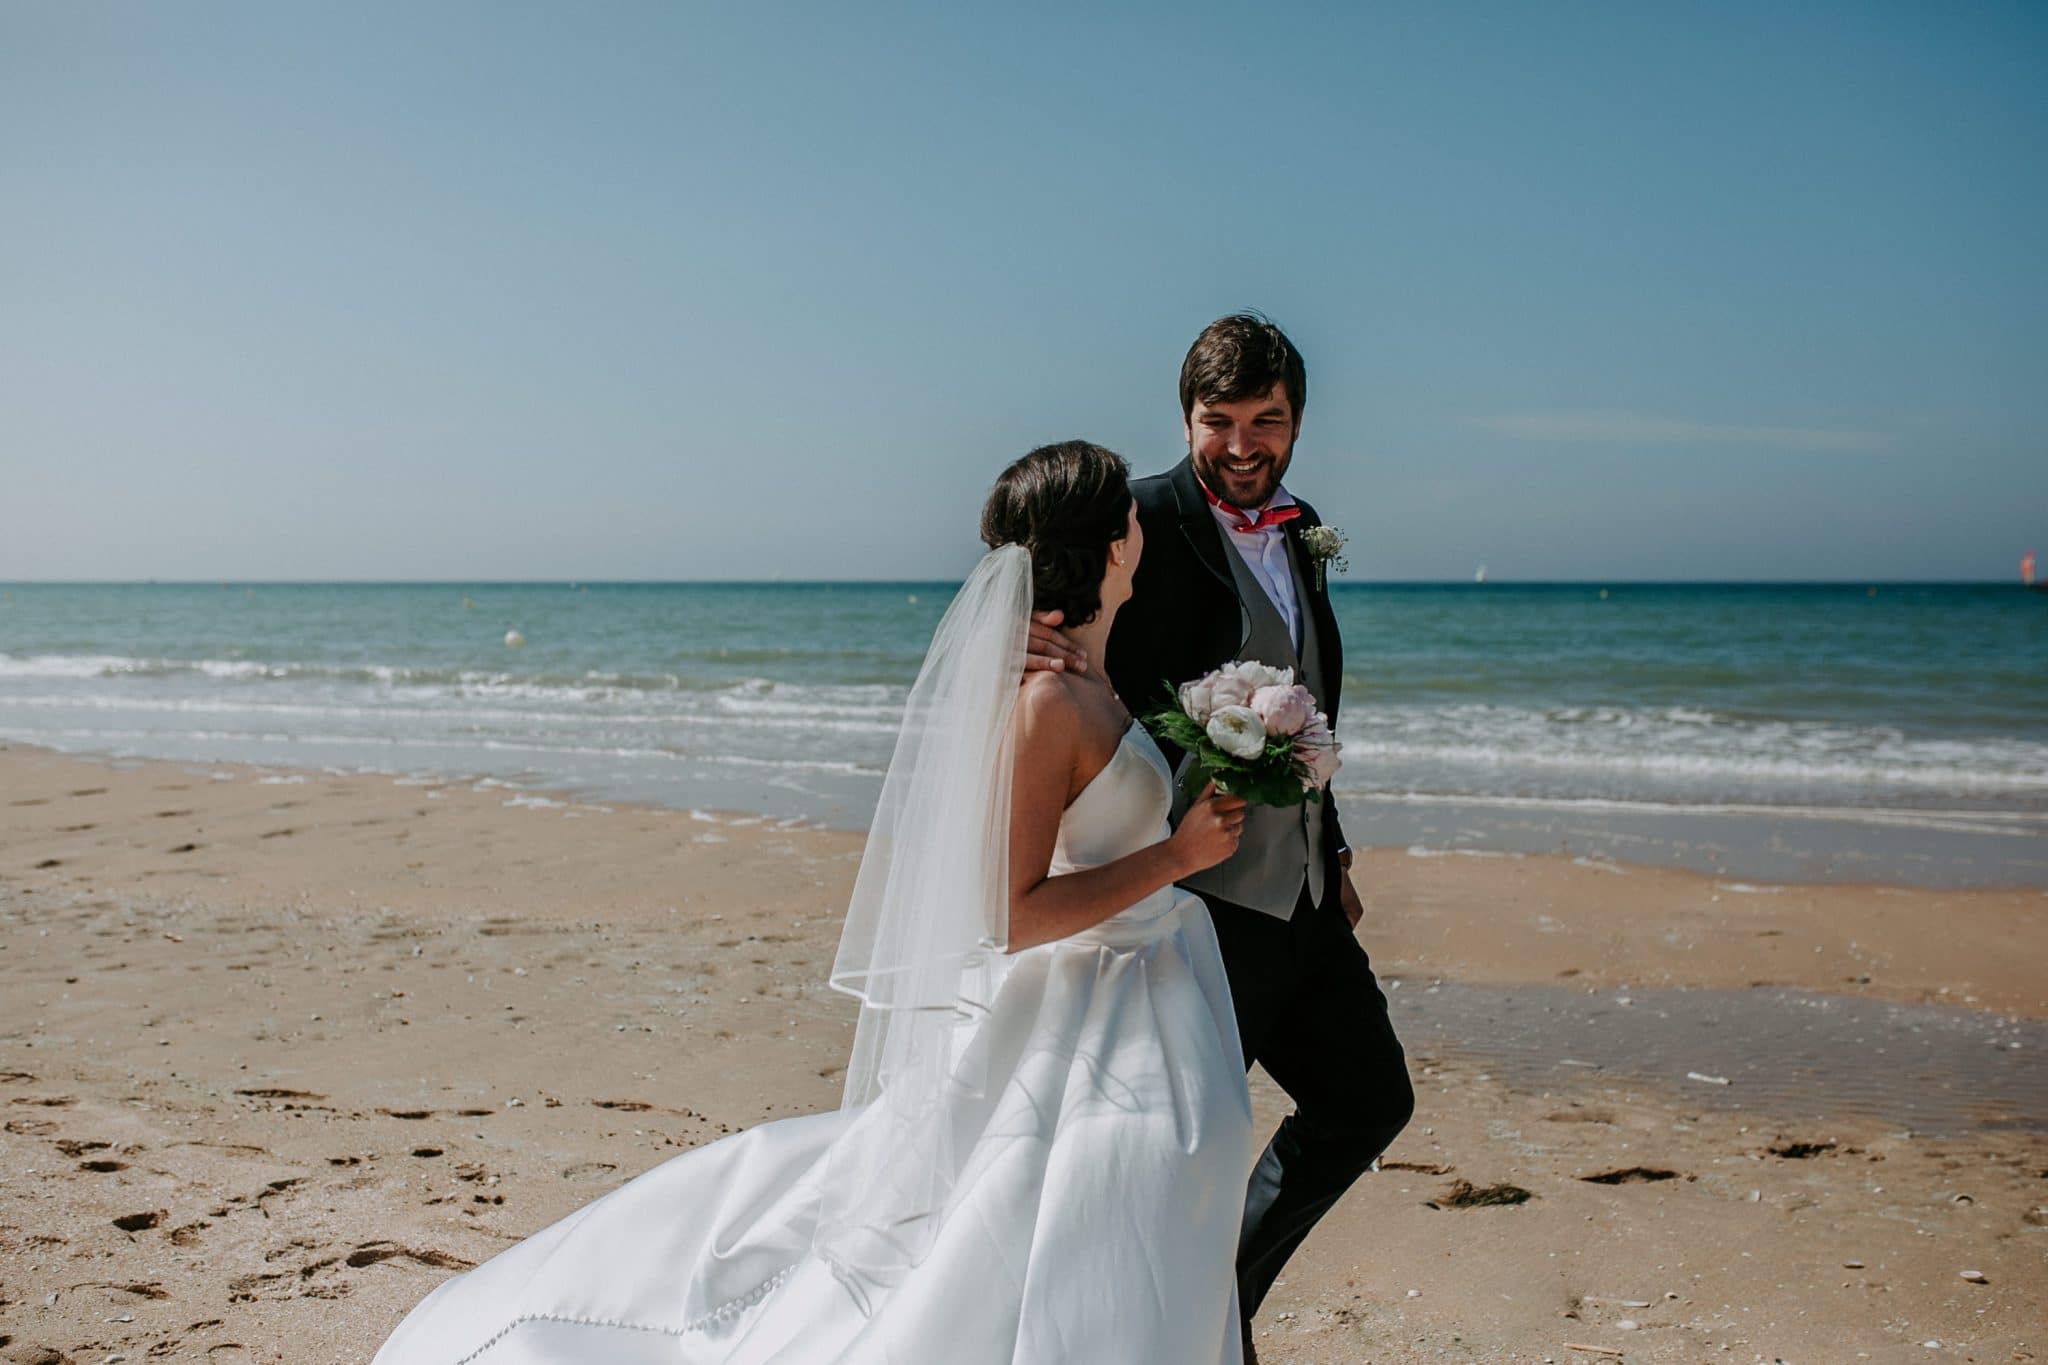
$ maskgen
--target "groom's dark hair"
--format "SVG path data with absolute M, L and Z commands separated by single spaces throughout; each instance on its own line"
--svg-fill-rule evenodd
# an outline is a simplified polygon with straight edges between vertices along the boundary
M 1265 395 L 1277 383 L 1283 383 L 1297 423 L 1300 419 L 1306 400 L 1305 364 L 1298 350 L 1277 325 L 1254 311 L 1221 317 L 1205 327 L 1187 352 L 1180 376 L 1180 398 L 1184 419 L 1190 417 L 1195 402 L 1234 402 Z
M 1100 612 L 1100 588 L 1106 571 L 1110 544 L 1127 536 L 1131 503 L 1128 463 L 1112 452 L 1086 441 L 1072 440 L 1036 448 L 1003 470 L 981 513 L 981 536 L 992 550 L 1008 544 L 1023 544 L 1033 559 L 1033 611 L 1061 610 L 1065 627 L 1083 626 Z

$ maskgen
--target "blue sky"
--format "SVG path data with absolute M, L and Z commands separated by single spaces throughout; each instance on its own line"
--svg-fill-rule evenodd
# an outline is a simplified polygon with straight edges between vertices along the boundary
M 1353 577 L 1631 578 L 2007 578 L 2029 543 L 2048 549 L 2047 9 L 2032 4 L 1155 6 L 976 13 L 986 7 L 52 4 L 0 8 L 0 578 L 697 578 L 954 576 L 972 562 L 977 504 L 999 466 L 1036 443 L 1080 434 L 1156 471 L 1181 454 L 1175 375 L 1188 340 L 1215 314 L 1255 306 L 1281 321 L 1309 358 L 1311 393 L 1291 486 L 1351 534 Z

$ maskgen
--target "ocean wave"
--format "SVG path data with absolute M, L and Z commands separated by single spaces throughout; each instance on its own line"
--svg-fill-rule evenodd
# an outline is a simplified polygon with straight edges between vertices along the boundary
M 596 726 L 655 727 L 670 725 L 748 730 L 894 735 L 900 723 L 900 708 L 792 707 L 784 714 L 724 710 L 715 699 L 664 711 L 479 707 L 459 697 L 439 698 L 435 704 L 384 702 L 340 702 L 70 693 L 66 694 L 0 696 L 0 709 L 69 710 L 136 714 L 301 717 L 333 720 L 459 722 L 468 725 L 591 727 Z M 546 698 L 559 707 L 561 698 Z
M 1524 708 L 1469 704 L 1446 707 L 1360 708 L 1341 717 L 1339 734 L 1347 764 L 1418 771 L 1452 768 L 1500 773 L 1573 774 L 1591 778 L 1627 777 L 1774 787 L 1802 784 L 2048 795 L 2048 743 L 2012 736 L 1964 738 L 1911 735 L 1888 725 L 1750 720 L 1698 708 Z
M 1992 747 L 1982 757 L 1999 770 L 1932 762 L 1926 755 L 1900 754 L 1879 763 L 1819 757 L 1784 759 L 1744 753 L 1714 754 L 1599 752 L 1474 744 L 1402 745 L 1345 743 L 1342 753 L 1345 763 L 1444 769 L 1451 766 L 1522 775 L 1563 774 L 1589 778 L 1618 777 L 1683 779 L 1692 782 L 1725 781 L 1782 787 L 1800 785 L 2048 795 L 2048 767 L 2032 766 L 2042 760 Z
M 30 741 L 353 746 L 398 751 L 597 755 L 621 759 L 780 762 L 785 754 L 863 774 L 879 771 L 900 721 L 905 687 L 867 682 L 794 682 L 753 676 L 718 680 L 588 670 L 558 673 L 153 657 L 44 651 L 0 655 L 0 730 Z M 1345 764 L 1338 790 L 1425 793 L 1444 798 L 1525 797 L 1546 801 L 1579 797 L 1769 806 L 1914 807 L 1979 804 L 2034 809 L 2048 802 L 2048 745 L 2029 731 L 2012 734 L 1917 734 L 1887 723 L 1758 719 L 1694 704 L 1657 707 L 1507 705 L 1500 702 L 1374 705 L 1369 692 L 1345 710 L 1340 728 Z
M 1519 796 L 1372 789 L 1337 786 L 1339 801 L 1374 802 L 1449 807 L 1649 816 L 1747 816 L 1914 828 L 1948 832 L 2031 838 L 2048 836 L 2048 812 L 2027 812 L 1749 802 L 1734 800 L 1665 800 L 1644 798 Z
M 885 683 L 798 683 L 752 676 L 738 679 L 675 672 L 625 673 L 598 669 L 527 673 L 469 667 L 233 659 L 149 657 L 96 654 L 38 654 L 22 656 L 0 652 L 0 683 L 12 679 L 76 680 L 189 677 L 228 681 L 356 683 L 384 688 L 412 688 L 465 696 L 490 695 L 588 701 L 639 693 L 719 694 L 743 704 L 751 699 L 765 705 L 901 705 L 908 687 Z M 823 659 L 804 656 L 816 666 Z

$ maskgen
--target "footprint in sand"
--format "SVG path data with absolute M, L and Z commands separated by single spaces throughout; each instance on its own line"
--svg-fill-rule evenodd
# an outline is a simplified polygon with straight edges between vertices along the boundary
M 1481 1187 L 1461 1179 L 1454 1182 L 1450 1190 L 1435 1200 L 1425 1202 L 1425 1206 L 1435 1208 L 1461 1209 L 1496 1206 L 1510 1206 L 1524 1203 L 1535 1197 L 1532 1192 L 1522 1187 L 1506 1183 Z
M 257 1291 L 265 1285 L 286 1278 L 287 1272 L 272 1272 L 241 1275 L 230 1280 L 227 1287 L 230 1291 L 229 1302 L 254 1302 L 258 1296 Z
M 167 851 L 176 854 L 189 853 L 198 849 L 200 845 L 188 842 L 171 848 Z
M 1668 1169 L 1631 1166 L 1579 1178 L 1585 1182 L 1612 1186 L 1630 1183 L 1659 1182 L 1681 1178 L 1681 1173 Z M 1684 1179 L 1693 1179 L 1690 1175 Z
M 419 1250 L 388 1242 L 374 1242 L 361 1246 L 344 1258 L 344 1264 L 354 1268 L 366 1267 L 389 1259 L 404 1258 L 432 1268 L 461 1270 L 472 1268 L 475 1263 L 434 1249 Z
M 10 1346 L 8 1360 L 15 1365 L 72 1365 L 72 1358 L 50 1347 L 27 1343 L 16 1346 Z
M 136 1232 L 156 1227 L 163 1216 L 161 1211 L 151 1211 L 121 1216 L 111 1220 L 115 1226 L 127 1232 Z
M 1792 1141 L 1768 1148 L 1770 1155 L 1783 1159 L 1794 1160 L 1810 1159 L 1817 1156 L 1833 1154 L 1840 1150 L 1832 1139 L 1818 1142 Z

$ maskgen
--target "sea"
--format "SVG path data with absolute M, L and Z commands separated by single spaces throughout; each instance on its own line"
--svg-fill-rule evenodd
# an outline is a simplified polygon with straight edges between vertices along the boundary
M 1336 790 L 1349 839 L 1422 857 L 1563 853 L 1600 867 L 1665 863 L 1736 878 L 2048 886 L 2048 597 L 2013 584 L 1333 584 L 1346 658 Z M 507 801 L 621 800 L 859 829 L 870 814 L 908 688 L 957 583 L 0 583 L 0 741 L 90 754 L 388 775 L 405 782 L 464 781 L 505 788 Z

